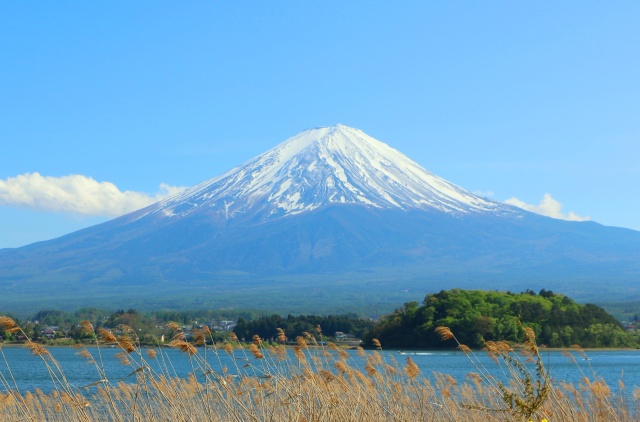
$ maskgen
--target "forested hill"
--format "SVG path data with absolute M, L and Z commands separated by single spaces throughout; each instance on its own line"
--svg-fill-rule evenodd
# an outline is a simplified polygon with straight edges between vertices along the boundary
M 618 321 L 598 306 L 590 304 L 582 305 L 563 295 L 544 290 L 537 293 L 530 291 L 517 294 L 506 292 L 454 289 L 427 295 L 421 306 L 418 302 L 410 302 L 379 321 L 368 335 L 367 339 L 378 338 L 385 348 L 430 348 L 453 347 L 449 342 L 442 342 L 434 330 L 436 326 L 448 326 L 462 344 L 472 347 L 482 347 L 483 341 L 496 340 L 523 342 L 523 335 L 520 324 L 534 328 L 538 344 L 550 347 L 568 347 L 576 344 L 582 347 L 638 347 L 637 335 L 626 332 Z

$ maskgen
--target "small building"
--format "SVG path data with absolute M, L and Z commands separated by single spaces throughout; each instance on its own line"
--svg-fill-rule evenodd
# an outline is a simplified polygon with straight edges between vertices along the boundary
M 59 330 L 59 326 L 48 326 L 41 330 L 41 334 L 44 338 L 49 339 L 55 339 Z

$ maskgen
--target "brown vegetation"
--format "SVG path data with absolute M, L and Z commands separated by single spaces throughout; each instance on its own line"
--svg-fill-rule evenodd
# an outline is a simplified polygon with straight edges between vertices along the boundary
M 496 368 L 490 369 L 479 362 L 474 352 L 460 344 L 474 369 L 462 383 L 448 375 L 436 373 L 432 383 L 410 358 L 397 363 L 393 355 L 384 353 L 379 342 L 374 342 L 376 350 L 366 352 L 359 348 L 357 359 L 334 344 L 319 344 L 313 334 L 299 336 L 297 346 L 288 349 L 276 342 L 269 344 L 256 336 L 248 347 L 228 342 L 222 349 L 196 348 L 181 337 L 179 327 L 175 327 L 173 346 L 180 350 L 193 368 L 193 374 L 185 379 L 172 377 L 165 349 L 160 348 L 143 353 L 133 332 L 123 329 L 120 337 L 102 332 L 93 335 L 99 346 L 106 340 L 121 348 L 121 362 L 132 367 L 128 382 L 111 382 L 100 359 L 90 358 L 91 354 L 78 352 L 96 366 L 96 381 L 78 389 L 66 381 L 63 370 L 42 346 L 27 343 L 32 352 L 42 359 L 55 387 L 52 393 L 46 394 L 38 390 L 20 395 L 10 375 L 1 377 L 0 420 L 51 421 L 324 421 L 474 421 L 483 420 L 528 421 L 581 421 L 604 420 L 631 421 L 637 402 L 614 395 L 604 381 L 586 379 L 579 385 L 552 385 L 540 357 L 532 331 L 525 330 L 526 343 L 518 347 L 502 342 L 487 342 L 486 350 L 497 362 Z M 235 367 L 218 370 L 221 354 L 235 354 Z M 457 340 L 453 332 L 444 326 L 436 329 L 442 338 Z M 11 329 L 18 328 L 11 320 L 0 317 L 0 323 Z M 492 373 L 506 374 L 509 382 L 501 382 Z M 153 358 L 162 361 L 162 365 L 151 365 Z M 198 336 L 211 335 L 205 327 Z M 151 367 L 165 367 L 167 371 L 156 371 Z M 82 328 L 93 333 L 93 327 L 86 325 Z M 278 336 L 285 338 L 283 330 Z M 633 399 L 640 399 L 640 392 Z

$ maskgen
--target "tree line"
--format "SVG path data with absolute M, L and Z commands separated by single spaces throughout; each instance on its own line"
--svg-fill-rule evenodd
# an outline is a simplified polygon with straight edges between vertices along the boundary
M 121 324 L 134 328 L 143 344 L 155 345 L 166 331 L 164 325 L 169 321 L 193 328 L 201 324 L 210 325 L 217 341 L 226 340 L 228 333 L 214 331 L 216 321 L 233 320 L 238 322 L 233 330 L 237 337 L 250 342 L 255 334 L 266 340 L 278 337 L 277 328 L 283 329 L 287 337 L 292 340 L 306 332 L 325 338 L 334 336 L 337 331 L 365 339 L 365 344 L 371 345 L 373 339 L 378 339 L 385 348 L 445 348 L 455 346 L 450 343 L 442 342 L 434 330 L 437 326 L 447 326 L 452 330 L 460 342 L 470 347 L 481 348 L 485 342 L 502 340 L 516 343 L 524 341 L 522 326 L 531 327 L 535 332 L 538 344 L 550 347 L 569 347 L 576 344 L 582 347 L 640 347 L 640 338 L 636 332 L 625 331 L 619 321 L 601 308 L 592 304 L 578 304 L 567 296 L 544 289 L 537 293 L 529 290 L 521 293 L 453 289 L 427 295 L 422 303 L 409 302 L 375 322 L 352 314 L 319 316 L 315 315 L 262 315 L 250 310 L 198 310 L 139 312 L 134 309 L 111 312 L 95 308 L 84 308 L 71 313 L 55 310 L 44 310 L 23 321 L 14 318 L 32 340 L 49 341 L 57 340 L 42 335 L 42 330 L 49 326 L 59 327 L 55 337 L 73 342 L 88 341 L 90 337 L 80 329 L 80 321 L 88 320 L 95 327 L 114 328 Z M 0 341 L 20 341 L 17 333 L 3 332 L 0 326 Z
M 277 328 L 283 329 L 288 339 L 293 340 L 298 336 L 303 336 L 304 332 L 314 334 L 318 339 L 320 334 L 323 336 L 334 337 L 336 332 L 342 332 L 346 334 L 350 334 L 356 337 L 361 337 L 373 328 L 374 324 L 371 320 L 363 319 L 354 314 L 320 316 L 316 315 L 298 315 L 300 316 L 288 315 L 285 317 L 274 314 L 275 315 L 261 317 L 250 321 L 240 318 L 236 326 L 233 331 L 239 339 L 243 339 L 250 340 L 255 334 L 267 340 L 277 337 Z

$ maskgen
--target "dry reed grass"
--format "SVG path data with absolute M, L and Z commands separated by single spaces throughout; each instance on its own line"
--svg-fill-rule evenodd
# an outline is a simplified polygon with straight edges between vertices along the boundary
M 356 358 L 334 344 L 325 345 L 308 333 L 298 338 L 296 347 L 286 348 L 281 344 L 269 345 L 256 336 L 248 346 L 228 343 L 221 349 L 207 347 L 197 348 L 185 340 L 177 323 L 173 328 L 172 345 L 182 351 L 193 371 L 188 378 L 176 378 L 165 348 L 143 351 L 133 334 L 125 328 L 120 336 L 101 330 L 93 336 L 99 347 L 93 355 L 82 349 L 78 353 L 96 367 L 96 381 L 80 388 L 71 387 L 58 363 L 43 346 L 28 341 L 27 347 L 42 360 L 54 386 L 50 395 L 38 390 L 21 394 L 11 375 L 0 377 L 0 420 L 15 421 L 360 421 L 476 421 L 480 420 L 521 421 L 632 421 L 640 396 L 640 390 L 634 391 L 632 402 L 614 394 L 602 380 L 585 378 L 580 385 L 563 384 L 552 385 L 544 367 L 532 332 L 525 330 L 527 342 L 519 348 L 500 342 L 487 343 L 486 351 L 496 359 L 498 366 L 489 370 L 474 352 L 459 343 L 474 369 L 463 382 L 436 372 L 431 382 L 409 356 L 404 363 L 397 363 L 392 354 L 385 355 L 379 342 L 375 342 L 376 350 L 368 352 L 358 348 Z M 132 368 L 126 382 L 113 382 L 105 371 L 100 347 L 107 343 L 120 347 L 120 360 Z M 221 356 L 234 355 L 234 376 L 222 363 Z M 206 327 L 196 335 L 198 343 L 210 340 L 211 331 Z M 457 339 L 447 327 L 439 327 L 437 331 L 443 339 Z M 0 316 L 0 325 L 9 329 L 20 329 L 10 320 Z M 284 331 L 278 330 L 278 343 L 286 339 Z M 85 330 L 93 334 L 93 327 L 86 325 Z M 322 335 L 319 326 L 315 335 Z

